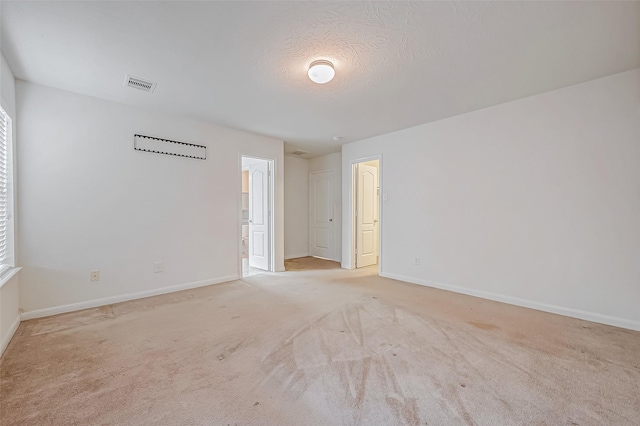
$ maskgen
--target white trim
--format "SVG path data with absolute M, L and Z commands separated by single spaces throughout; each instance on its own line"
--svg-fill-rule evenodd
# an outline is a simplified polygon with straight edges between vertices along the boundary
M 5 350 L 8 346 L 19 326 L 21 321 L 21 316 L 17 315 L 14 321 L 9 329 L 7 333 L 2 339 L 0 343 L 0 355 L 1 357 Z
M 328 168 L 326 169 L 322 169 L 310 171 L 309 174 L 318 173 L 335 172 L 337 172 L 337 169 L 335 168 Z
M 15 276 L 22 268 L 23 267 L 10 267 L 10 268 L 5 271 L 4 271 L 2 275 L 0 275 L 0 288 L 1 288 Z
M 4 105 L 0 105 L 0 110 L 2 110 L 10 122 L 6 130 L 6 158 L 5 162 L 6 174 L 6 228 L 5 245 L 6 251 L 5 258 L 3 262 L 6 265 L 16 265 L 16 213 L 16 194 L 15 190 L 16 180 L 16 161 L 15 154 L 16 136 L 15 132 L 16 126 L 15 112 L 10 109 L 4 108 Z
M 232 281 L 240 279 L 239 275 L 231 275 L 217 278 L 186 283 L 150 290 L 91 300 L 53 307 L 25 312 L 21 314 L 22 321 L 38 318 L 76 311 L 108 305 L 133 300 L 186 290 L 201 287 Z
M 311 256 L 310 254 L 311 257 L 324 260 L 336 262 L 340 263 L 339 262 L 339 261 L 335 259 L 331 258 L 329 258 L 318 256 Z
M 445 284 L 433 281 L 418 279 L 397 274 L 380 272 L 380 276 L 409 283 L 421 285 L 473 296 L 481 298 L 537 310 L 565 316 L 604 324 L 632 330 L 640 331 L 640 321 L 636 321 L 595 313 L 532 301 L 490 292 L 481 291 L 453 285 Z
M 287 260 L 297 258 L 307 257 L 311 255 L 307 252 L 308 253 L 301 253 L 295 254 L 285 255 L 284 259 Z

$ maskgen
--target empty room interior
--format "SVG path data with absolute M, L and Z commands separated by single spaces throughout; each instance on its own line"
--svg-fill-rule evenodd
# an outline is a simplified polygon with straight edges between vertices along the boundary
M 640 425 L 640 1 L 360 1 L 356 2 L 258 1 L 0 1 L 0 425 Z

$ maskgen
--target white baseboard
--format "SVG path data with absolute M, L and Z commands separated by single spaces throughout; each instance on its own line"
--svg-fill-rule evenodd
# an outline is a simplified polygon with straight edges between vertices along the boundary
M 15 319 L 7 333 L 0 341 L 0 355 L 1 357 L 5 350 L 8 346 L 19 326 L 21 321 L 21 317 L 19 314 Z
M 632 330 L 640 331 L 640 322 L 631 320 L 594 313 L 553 305 L 536 302 L 504 295 L 445 284 L 433 281 L 414 278 L 397 274 L 380 272 L 380 276 L 406 282 L 450 291 L 518 306 L 561 315 L 604 324 Z
M 232 281 L 240 279 L 238 275 L 231 275 L 213 279 L 197 281 L 145 291 L 114 296 L 75 303 L 25 312 L 20 316 L 23 321 L 31 319 L 44 317 L 81 310 L 118 303 L 132 300 L 145 298 L 180 291 Z
M 325 257 L 318 256 L 312 255 L 309 256 L 319 259 L 331 261 L 341 263 L 341 261 L 340 259 L 336 259 Z M 341 266 L 342 268 L 342 263 Z
M 308 251 L 307 253 L 292 254 L 286 255 L 285 255 L 284 259 L 287 260 L 297 258 L 308 257 L 309 255 Z

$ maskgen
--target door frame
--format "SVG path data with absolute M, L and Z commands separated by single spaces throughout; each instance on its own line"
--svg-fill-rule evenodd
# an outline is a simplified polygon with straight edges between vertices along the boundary
M 378 160 L 378 185 L 380 189 L 380 194 L 378 198 L 378 214 L 379 218 L 378 227 L 378 274 L 382 273 L 383 269 L 383 229 L 384 223 L 383 219 L 384 213 L 383 205 L 384 207 L 383 174 L 383 159 L 382 154 L 368 156 L 350 160 L 350 183 L 348 193 L 348 210 L 350 218 L 349 221 L 351 228 L 351 246 L 349 247 L 350 259 L 350 269 L 356 269 L 356 264 L 357 260 L 356 253 L 357 226 L 355 214 L 356 206 L 356 187 L 357 181 L 356 166 L 357 164 L 374 160 Z
M 274 201 L 275 197 L 275 159 L 240 153 L 238 158 L 237 185 L 237 222 L 236 226 L 237 230 L 237 246 L 238 262 L 237 266 L 239 279 L 243 279 L 242 258 L 242 198 L 242 174 L 243 170 L 242 159 L 245 158 L 267 161 L 268 165 L 268 208 L 269 212 L 268 221 L 268 231 L 269 235 L 268 248 L 268 269 L 266 272 L 275 272 L 275 237 L 274 233 L 275 227 L 275 205 Z

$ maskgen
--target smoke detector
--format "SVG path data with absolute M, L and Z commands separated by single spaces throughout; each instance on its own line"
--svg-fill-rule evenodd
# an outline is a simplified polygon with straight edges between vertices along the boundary
M 156 83 L 152 82 L 136 77 L 129 75 L 125 76 L 124 86 L 152 93 L 155 89 Z

